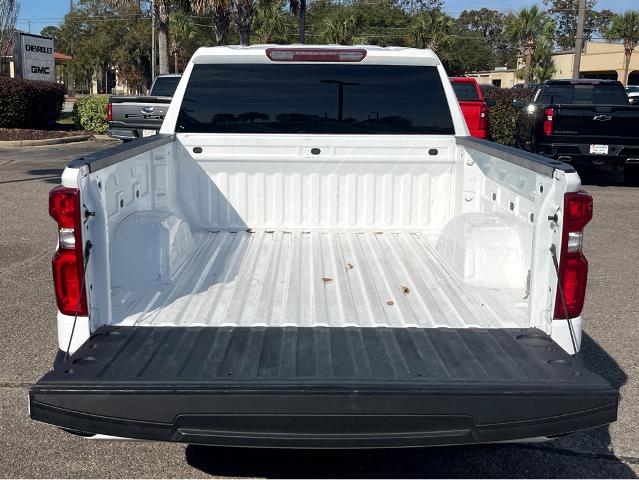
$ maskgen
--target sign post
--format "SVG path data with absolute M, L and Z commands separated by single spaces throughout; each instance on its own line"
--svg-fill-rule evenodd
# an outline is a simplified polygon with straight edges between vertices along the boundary
M 21 32 L 15 32 L 13 40 L 14 51 L 13 53 L 15 77 L 28 80 L 56 81 L 54 51 L 53 39 L 49 37 L 45 37 Z

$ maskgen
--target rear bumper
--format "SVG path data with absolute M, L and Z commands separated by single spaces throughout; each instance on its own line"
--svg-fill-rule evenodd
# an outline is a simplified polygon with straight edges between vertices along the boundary
M 639 145 L 609 144 L 609 153 L 606 155 L 596 155 L 590 154 L 590 143 L 586 144 L 578 143 L 541 143 L 538 148 L 541 155 L 547 156 L 565 162 L 570 162 L 578 164 L 619 166 L 623 166 L 628 159 L 639 161 Z
M 422 392 L 358 391 L 354 389 L 347 392 L 256 391 L 192 392 L 101 393 L 75 393 L 72 405 L 66 402 L 64 407 L 55 406 L 59 393 L 40 391 L 30 393 L 31 418 L 81 432 L 99 433 L 119 437 L 226 446 L 304 448 L 351 448 L 427 446 L 495 442 L 562 434 L 609 423 L 616 419 L 616 399 L 602 392 L 586 399 L 581 395 L 529 394 L 486 394 L 470 391 L 455 393 L 440 391 Z M 109 408 L 96 412 L 107 404 Z
M 117 128 L 109 128 L 107 131 L 107 135 L 113 138 L 124 140 L 134 140 L 140 137 L 138 133 L 137 130 L 133 129 Z
M 215 445 L 299 448 L 354 448 L 426 446 L 509 441 L 562 434 L 610 423 L 616 420 L 618 393 L 605 380 L 587 370 L 542 332 L 532 329 L 447 329 L 223 327 L 102 327 L 75 354 L 29 389 L 31 418 L 82 433 L 142 439 Z

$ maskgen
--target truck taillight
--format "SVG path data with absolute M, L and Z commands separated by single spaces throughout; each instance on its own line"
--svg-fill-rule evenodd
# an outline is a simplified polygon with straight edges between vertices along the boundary
M 481 105 L 480 110 L 479 130 L 488 130 L 488 107 L 485 105 Z
M 57 304 L 61 313 L 72 316 L 77 315 L 84 316 L 88 314 L 86 294 L 83 290 L 82 285 L 84 274 L 84 267 L 81 234 L 81 218 L 80 193 L 78 189 L 67 188 L 60 186 L 50 191 L 49 198 L 49 214 L 57 222 L 59 238 L 58 249 L 52 260 L 53 270 L 53 275 Z
M 342 49 L 320 48 L 266 48 L 266 56 L 272 61 L 283 61 L 288 62 L 292 61 L 311 62 L 360 62 L 366 57 L 367 53 L 365 49 Z
M 565 193 L 564 201 L 562 239 L 559 263 L 559 282 L 563 290 L 566 307 L 565 311 L 558 287 L 555 302 L 554 318 L 559 319 L 578 317 L 582 311 L 585 297 L 588 268 L 588 263 L 582 251 L 583 241 L 583 230 L 585 226 L 592 219 L 593 206 L 592 197 L 588 194 L 581 192 Z
M 107 106 L 107 121 L 110 122 L 111 122 L 113 117 L 112 104 L 110 101 Z
M 545 135 L 550 135 L 553 133 L 553 129 L 554 109 L 552 108 L 548 108 L 544 109 L 544 114 L 543 131 Z

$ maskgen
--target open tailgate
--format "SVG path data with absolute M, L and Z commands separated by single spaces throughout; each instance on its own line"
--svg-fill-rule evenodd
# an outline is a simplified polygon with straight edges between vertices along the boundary
M 100 327 L 72 357 L 39 380 L 29 391 L 31 418 L 80 432 L 107 434 L 113 436 L 219 445 L 299 447 L 369 447 L 433 445 L 499 441 L 557 435 L 615 421 L 619 394 L 605 380 L 584 368 L 579 359 L 570 357 L 546 335 L 537 329 L 482 329 L 235 327 Z

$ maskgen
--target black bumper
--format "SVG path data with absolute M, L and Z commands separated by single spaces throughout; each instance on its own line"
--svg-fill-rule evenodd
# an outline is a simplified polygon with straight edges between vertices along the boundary
M 558 435 L 615 421 L 619 394 L 606 382 L 586 369 L 538 330 L 332 328 L 179 328 L 125 327 L 114 330 L 103 327 L 77 353 L 29 389 L 31 418 L 76 431 L 144 439 L 219 445 L 274 447 L 349 448 L 440 445 L 491 442 Z
M 538 147 L 538 153 L 545 156 L 558 160 L 575 164 L 590 165 L 603 165 L 623 167 L 629 158 L 639 161 L 639 145 L 608 144 L 609 148 L 609 154 L 590 154 L 590 143 L 585 144 L 576 143 L 550 142 L 552 143 L 541 143 Z M 599 140 L 592 143 L 605 143 Z

